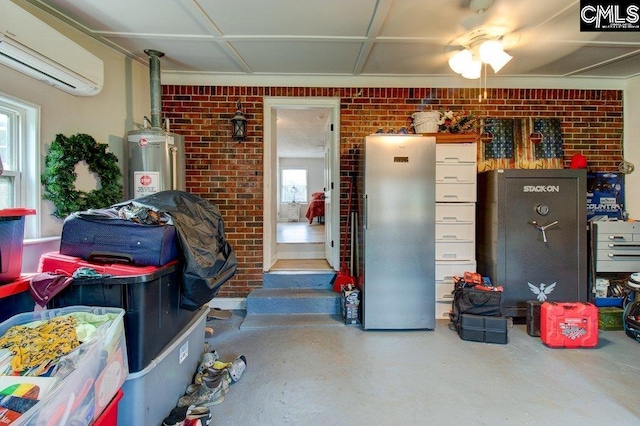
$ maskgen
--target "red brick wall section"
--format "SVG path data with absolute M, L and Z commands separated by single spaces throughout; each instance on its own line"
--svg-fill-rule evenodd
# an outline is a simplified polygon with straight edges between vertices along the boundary
M 226 236 L 238 255 L 239 265 L 236 275 L 221 287 L 217 297 L 244 297 L 253 289 L 262 286 L 263 184 L 263 96 L 318 97 L 341 97 L 341 194 L 345 201 L 350 171 L 356 169 L 364 137 L 380 128 L 386 131 L 403 127 L 411 128 L 411 113 L 430 109 L 459 110 L 481 117 L 530 118 L 558 118 L 562 121 L 565 155 L 564 163 L 567 168 L 572 155 L 579 152 L 587 157 L 590 170 L 614 171 L 622 158 L 623 107 L 622 91 L 614 90 L 507 89 L 488 89 L 486 101 L 478 102 L 478 89 L 387 88 L 334 88 L 163 86 L 163 113 L 171 122 L 172 131 L 184 135 L 186 144 L 187 190 L 216 204 L 224 217 Z M 235 113 L 238 100 L 248 120 L 248 138 L 241 143 L 232 140 L 230 120 Z

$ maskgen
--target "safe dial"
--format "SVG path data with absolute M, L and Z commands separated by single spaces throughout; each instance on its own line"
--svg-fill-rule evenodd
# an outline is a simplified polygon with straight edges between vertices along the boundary
M 549 208 L 547 205 L 541 204 L 537 206 L 536 207 L 536 211 L 539 215 L 546 216 L 549 212 Z

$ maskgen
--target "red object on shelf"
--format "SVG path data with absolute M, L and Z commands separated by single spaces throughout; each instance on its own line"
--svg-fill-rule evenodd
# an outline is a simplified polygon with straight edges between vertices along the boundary
M 115 396 L 96 420 L 93 424 L 95 426 L 117 426 L 118 412 L 118 405 L 124 394 L 122 390 L 123 389 L 119 389 Z
M 36 209 L 20 208 L 8 208 L 4 209 L 0 209 L 0 217 L 18 217 L 28 215 L 32 215 L 36 213 Z
M 5 284 L 0 284 L 0 299 L 14 295 L 28 290 L 31 277 L 35 274 L 24 274 L 20 276 L 20 277 L 13 281 Z

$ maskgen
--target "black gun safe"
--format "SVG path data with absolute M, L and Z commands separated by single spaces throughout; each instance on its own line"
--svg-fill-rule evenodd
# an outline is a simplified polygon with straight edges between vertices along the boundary
M 588 296 L 586 198 L 586 169 L 545 169 L 539 170 L 515 169 L 485 171 L 478 175 L 478 189 L 476 234 L 477 271 L 491 279 L 494 285 L 501 285 L 505 288 L 502 297 L 502 314 L 508 317 L 526 317 L 528 300 L 544 301 L 585 302 Z

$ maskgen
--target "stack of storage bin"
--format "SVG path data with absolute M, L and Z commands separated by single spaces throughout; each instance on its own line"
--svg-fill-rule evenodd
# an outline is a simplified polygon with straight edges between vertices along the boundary
M 54 308 L 79 304 L 96 306 L 119 307 L 125 310 L 124 323 L 127 345 L 129 374 L 122 388 L 124 394 L 118 408 L 118 416 L 124 424 L 160 424 L 172 409 L 191 381 L 204 346 L 207 307 L 192 312 L 181 308 L 181 292 L 182 274 L 181 265 L 176 259 L 163 266 L 135 266 L 119 264 L 98 264 L 55 252 L 43 255 L 40 261 L 39 272 L 65 271 L 70 274 L 82 267 L 90 268 L 102 276 L 95 278 L 77 278 L 67 287 L 52 299 L 48 306 Z
M 0 409 L 0 423 L 16 425 L 31 424 L 56 425 L 74 424 L 81 425 L 96 424 L 101 415 L 109 407 L 109 412 L 117 411 L 117 401 L 112 405 L 128 374 L 127 354 L 123 320 L 124 310 L 120 308 L 110 308 L 79 306 L 18 314 L 0 324 L 0 338 L 12 327 L 34 325 L 58 317 L 77 314 L 79 316 L 94 315 L 101 316 L 101 322 L 94 334 L 74 350 L 60 359 L 54 372 L 49 376 L 30 376 L 0 375 L 1 390 L 3 394 L 1 406 L 10 410 Z M 8 370 L 6 363 L 2 371 Z M 33 399 L 39 400 L 34 405 Z

